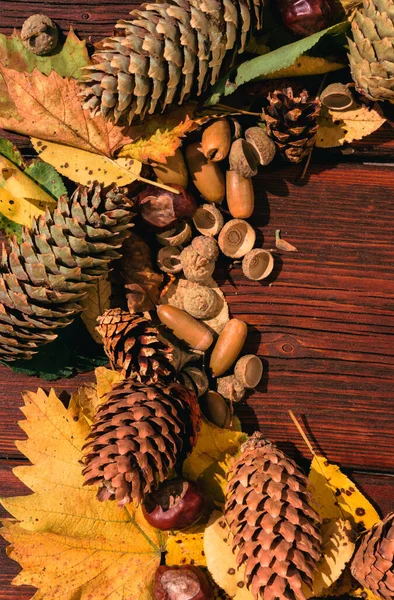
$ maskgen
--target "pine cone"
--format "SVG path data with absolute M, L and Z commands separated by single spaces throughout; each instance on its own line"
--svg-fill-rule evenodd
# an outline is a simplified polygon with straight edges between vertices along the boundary
M 99 409 L 86 446 L 86 453 L 83 460 L 84 467 L 85 485 L 100 485 L 97 497 L 100 501 L 116 499 L 120 507 L 132 501 L 139 503 L 162 482 L 167 479 L 171 471 L 189 452 L 196 443 L 201 421 L 200 409 L 195 395 L 178 384 L 171 384 L 167 387 L 139 385 L 130 380 L 125 380 L 113 388 L 106 401 Z
M 294 163 L 299 163 L 308 155 L 315 143 L 318 129 L 317 119 L 320 109 L 320 103 L 316 100 L 310 100 L 308 92 L 304 90 L 297 96 L 291 87 L 276 91 L 268 95 L 269 104 L 265 113 L 265 120 L 267 127 L 267 132 L 275 142 L 278 149 L 284 158 Z
M 91 188 L 79 187 L 70 199 L 61 197 L 53 214 L 49 212 L 32 222 L 32 228 L 23 230 L 21 244 L 14 239 L 7 249 L 3 246 L 0 273 L 0 358 L 4 361 L 12 361 L 16 359 L 30 359 L 42 345 L 52 341 L 57 337 L 56 328 L 68 326 L 82 309 L 80 304 L 91 284 L 108 269 L 108 263 L 120 256 L 117 250 L 129 233 L 132 217 L 131 208 L 133 203 L 116 188 L 104 194 L 98 184 Z
M 112 368 L 120 371 L 125 376 L 146 384 L 163 383 L 173 378 L 174 372 L 171 362 L 173 355 L 173 348 L 161 340 L 159 332 L 150 319 L 140 314 L 132 314 L 117 308 L 107 310 L 98 320 L 97 330 L 102 337 L 105 351 L 110 360 Z
M 365 533 L 363 537 L 360 545 L 353 559 L 351 570 L 353 576 L 361 585 L 369 590 L 378 597 L 384 600 L 392 600 L 394 597 L 394 511 L 386 516 L 384 520 L 378 523 Z
M 89 73 L 81 91 L 86 100 L 84 106 L 95 114 L 100 111 L 115 122 L 131 123 L 135 116 L 142 120 L 146 114 L 162 111 L 172 103 L 182 104 L 192 94 L 199 96 L 217 80 L 224 59 L 238 52 L 242 53 L 250 33 L 261 28 L 264 0 L 169 0 L 165 3 L 161 2 L 145 4 L 130 13 L 130 20 L 120 21 L 116 26 L 120 33 L 114 37 L 105 39 L 94 56 L 95 64 L 87 68 Z
M 389 100 L 394 103 L 394 0 L 363 0 L 364 10 L 356 12 L 352 25 L 353 40 L 349 38 L 349 58 L 352 75 L 358 91 L 373 100 Z
M 267 600 L 283 599 L 290 600 L 306 600 L 301 587 L 304 582 L 308 587 L 312 586 L 316 565 L 321 555 L 321 538 L 318 525 L 320 517 L 311 506 L 311 497 L 307 490 L 307 479 L 294 462 L 286 456 L 270 442 L 264 439 L 260 433 L 255 433 L 243 446 L 241 456 L 234 464 L 229 474 L 225 510 L 225 516 L 231 532 L 233 550 L 237 555 L 237 564 L 245 566 L 245 582 L 255 597 Z

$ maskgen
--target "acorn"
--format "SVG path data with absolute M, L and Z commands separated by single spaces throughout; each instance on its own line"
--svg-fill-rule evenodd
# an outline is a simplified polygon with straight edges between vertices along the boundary
M 214 377 L 218 377 L 225 373 L 233 365 L 241 351 L 245 342 L 247 334 L 247 324 L 238 319 L 234 318 L 227 322 L 220 335 L 213 350 L 210 361 L 210 367 Z
M 254 192 L 252 180 L 251 178 L 246 178 L 233 171 L 227 171 L 226 176 L 226 195 L 228 208 L 232 216 L 235 218 L 245 219 L 250 217 L 253 213 L 254 209 Z
M 160 269 L 161 270 L 166 273 L 170 273 L 174 274 L 182 271 L 182 266 L 180 258 L 181 252 L 177 247 L 167 246 L 159 250 L 157 257 L 157 263 Z
M 202 570 L 194 565 L 185 565 L 178 567 L 159 566 L 156 572 L 154 588 L 153 592 L 154 596 L 154 600 L 214 600 L 214 594 L 211 586 Z
M 252 145 L 248 143 L 245 139 L 239 138 L 233 142 L 230 152 L 229 159 L 230 170 L 235 172 L 245 178 L 250 178 L 256 175 L 258 171 L 258 159 L 255 153 Z
M 219 235 L 218 242 L 220 248 L 225 255 L 234 259 L 244 257 L 253 247 L 256 240 L 256 233 L 249 223 L 244 220 L 238 219 L 233 219 L 226 223 Z
M 208 125 L 202 134 L 201 147 L 202 152 L 206 158 L 214 162 L 218 162 L 224 160 L 227 156 L 230 150 L 231 142 L 231 128 L 229 123 L 226 118 L 221 118 Z
M 209 287 L 196 284 L 195 288 L 188 289 L 186 294 L 184 296 L 183 303 L 183 307 L 186 312 L 198 319 L 210 319 L 215 317 L 219 313 L 223 306 L 223 302 L 219 295 L 211 288 Z
M 255 388 L 260 383 L 263 373 L 263 365 L 261 359 L 255 355 L 250 354 L 245 356 L 244 356 L 238 360 L 235 366 L 234 375 L 239 382 L 246 388 Z
M 184 311 L 176 307 L 169 305 L 158 305 L 157 312 L 158 317 L 163 324 L 170 329 L 177 338 L 184 341 L 194 349 L 204 352 L 213 344 L 213 335 L 205 325 L 192 317 Z
M 245 394 L 245 388 L 242 384 L 234 375 L 224 377 L 217 379 L 217 386 L 218 392 L 225 398 L 234 403 L 238 402 L 242 400 Z
M 242 270 L 246 277 L 251 280 L 258 281 L 267 277 L 272 273 L 274 266 L 274 259 L 272 253 L 266 250 L 260 248 L 256 248 L 247 253 L 244 257 L 242 263 Z
M 191 245 L 184 248 L 180 256 L 182 266 L 185 278 L 192 282 L 200 283 L 206 281 L 213 273 L 215 269 L 215 261 L 210 261 L 197 253 Z
M 205 204 L 198 208 L 193 218 L 193 223 L 198 231 L 205 236 L 215 236 L 222 230 L 224 223 L 224 219 L 222 214 L 218 208 L 211 204 Z
M 155 528 L 163 531 L 174 530 L 180 530 L 189 527 L 198 521 L 202 514 L 205 507 L 205 500 L 202 493 L 196 484 L 182 479 L 173 479 L 163 483 L 152 493 L 146 496 L 142 509 L 145 518 L 148 523 Z
M 211 390 L 199 399 L 201 410 L 206 419 L 218 427 L 223 428 L 230 428 L 232 417 L 230 407 L 222 396 L 217 392 Z
M 245 140 L 253 147 L 255 154 L 258 158 L 260 165 L 265 166 L 271 163 L 275 156 L 276 152 L 276 146 L 272 139 L 266 133 L 263 128 L 256 126 L 248 128 L 245 132 Z
M 153 168 L 154 171 L 158 179 L 163 183 L 169 185 L 176 184 L 186 189 L 188 185 L 188 173 L 185 161 L 181 150 L 178 148 L 173 156 L 167 157 L 165 163 L 160 163 Z
M 185 244 L 191 239 L 192 235 L 192 230 L 190 225 L 186 222 L 182 222 L 173 227 L 165 230 L 156 235 L 156 238 L 161 245 L 166 246 L 180 246 Z
M 195 186 L 203 197 L 209 202 L 220 204 L 223 200 L 225 195 L 225 182 L 223 173 L 218 164 L 207 159 L 201 151 L 200 142 L 196 142 L 186 147 L 186 159 L 190 175 Z

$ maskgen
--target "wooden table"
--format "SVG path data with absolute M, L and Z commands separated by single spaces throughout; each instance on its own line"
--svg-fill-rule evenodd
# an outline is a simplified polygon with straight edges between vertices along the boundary
M 306 179 L 300 180 L 300 168 L 281 164 L 266 169 L 256 181 L 257 209 L 251 222 L 258 229 L 265 248 L 274 248 L 275 229 L 282 229 L 282 236 L 296 245 L 299 253 L 277 253 L 275 272 L 268 282 L 263 284 L 246 281 L 239 268 L 219 270 L 218 278 L 234 315 L 243 319 L 249 324 L 248 351 L 258 353 L 265 362 L 265 377 L 259 388 L 238 411 L 248 432 L 258 428 L 297 459 L 310 459 L 310 454 L 287 414 L 290 408 L 301 419 L 312 442 L 330 461 L 339 463 L 383 514 L 394 508 L 394 467 L 393 458 L 394 430 L 394 189 L 392 157 L 394 150 L 393 130 L 387 124 L 381 131 L 353 147 L 351 155 L 315 153 Z M 126 17 L 132 5 L 126 0 L 59 0 L 55 3 L 36 0 L 0 0 L 0 32 L 8 34 L 31 14 L 41 12 L 48 14 L 65 30 L 72 24 L 81 37 L 92 37 L 93 41 L 111 33 L 116 19 Z M 24 462 L 13 441 L 25 437 L 16 424 L 20 418 L 21 392 L 26 389 L 49 388 L 48 382 L 13 373 L 5 367 L 0 367 L 0 496 L 30 493 L 12 474 L 12 468 Z M 32 588 L 12 588 L 10 583 L 19 566 L 5 557 L 5 544 L 1 541 L 0 560 L 0 599 L 5 600 L 26 600 L 34 594 Z M 55 390 L 74 391 L 81 383 L 94 379 L 90 373 L 54 383 Z

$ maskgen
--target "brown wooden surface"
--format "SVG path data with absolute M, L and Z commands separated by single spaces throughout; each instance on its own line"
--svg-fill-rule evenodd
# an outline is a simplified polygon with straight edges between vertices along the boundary
M 354 146 L 350 152 L 315 153 L 307 178 L 300 182 L 300 168 L 278 164 L 265 170 L 256 181 L 257 208 L 251 223 L 259 229 L 259 240 L 267 248 L 274 248 L 275 229 L 281 229 L 283 237 L 297 246 L 299 253 L 276 253 L 276 269 L 270 280 L 262 284 L 246 281 L 237 265 L 222 263 L 217 273 L 233 315 L 243 319 L 249 324 L 248 351 L 258 353 L 265 362 L 265 377 L 259 388 L 238 411 L 247 430 L 258 428 L 296 458 L 311 458 L 288 415 L 291 408 L 303 421 L 310 438 L 329 460 L 340 464 L 384 515 L 394 507 L 393 420 L 394 404 L 393 384 L 394 378 L 394 186 L 391 160 L 394 148 L 394 131 L 388 124 L 381 131 Z M 83 37 L 111 34 L 115 19 L 126 17 L 132 3 L 118 0 L 57 2 L 0 0 L 0 33 L 9 33 L 33 12 L 43 12 L 54 18 L 65 30 L 71 23 Z M 92 373 L 51 383 L 16 374 L 0 366 L 0 496 L 29 493 L 10 471 L 23 460 L 13 441 L 24 437 L 16 422 L 20 419 L 21 391 L 40 387 L 71 391 L 93 377 Z M 11 587 L 10 582 L 19 569 L 17 564 L 7 559 L 1 541 L 0 562 L 0 600 L 26 600 L 32 597 L 32 589 Z M 19 138 L 22 147 L 27 143 Z

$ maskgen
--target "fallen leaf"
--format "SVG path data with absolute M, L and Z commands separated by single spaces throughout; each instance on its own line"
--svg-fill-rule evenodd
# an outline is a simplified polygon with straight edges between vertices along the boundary
M 343 111 L 333 111 L 323 106 L 318 119 L 319 127 L 317 137 L 316 146 L 323 148 L 328 148 L 335 147 L 361 139 L 371 134 L 377 130 L 385 123 L 386 119 L 383 115 L 378 103 L 376 103 L 370 108 L 364 105 L 357 105 L 349 110 Z
M 293 65 L 268 74 L 262 77 L 263 80 L 272 79 L 309 76 L 326 74 L 327 73 L 340 70 L 348 67 L 348 64 L 341 63 L 334 59 L 329 59 L 327 58 L 302 55 L 296 61 Z
M 24 162 L 21 154 L 19 150 L 9 140 L 4 138 L 0 138 L 0 155 L 10 160 L 11 162 L 20 167 L 24 167 Z
M 102 344 L 102 339 L 96 330 L 97 322 L 97 318 L 103 314 L 105 310 L 110 307 L 111 285 L 109 278 L 109 273 L 107 273 L 99 279 L 90 289 L 86 297 L 82 300 L 81 305 L 83 309 L 81 316 L 82 320 L 87 328 L 92 337 L 97 343 Z
M 363 600 L 381 600 L 381 598 L 377 596 L 372 592 L 366 588 L 362 588 L 360 587 L 355 590 L 350 591 L 349 593 L 349 597 L 360 598 Z
M 69 146 L 51 142 L 45 142 L 32 137 L 32 144 L 42 160 L 52 165 L 59 172 L 73 181 L 86 186 L 91 185 L 93 181 L 97 181 L 103 185 L 108 186 L 115 183 L 119 186 L 125 186 L 136 180 L 141 173 L 142 163 L 136 160 L 123 158 L 114 159 L 76 148 L 71 151 Z
M 362 5 L 363 1 L 361 0 L 339 0 L 340 4 L 341 4 L 345 14 L 350 14 L 354 12 L 358 7 Z
M 166 565 L 171 566 L 190 564 L 202 567 L 206 567 L 206 560 L 204 550 L 204 535 L 205 525 L 198 525 L 185 532 L 180 531 L 169 534 L 166 547 Z
M 123 380 L 123 376 L 118 372 L 114 370 L 109 369 L 105 367 L 99 367 L 95 369 L 95 373 L 97 384 L 98 401 L 99 405 L 104 402 L 107 394 L 111 391 L 112 387 L 118 383 Z
M 67 195 L 67 190 L 61 177 L 53 166 L 38 159 L 33 161 L 30 165 L 25 168 L 24 174 L 29 176 L 32 179 L 43 189 L 54 198 L 57 200 L 63 195 Z
M 152 600 L 152 581 L 160 560 L 166 537 L 148 525 L 142 514 L 142 510 L 131 505 L 121 510 L 112 502 L 97 502 L 95 487 L 85 487 L 80 464 L 82 448 L 89 430 L 87 421 L 66 409 L 53 390 L 48 395 L 41 389 L 37 393 L 27 392 L 24 396 L 25 405 L 22 410 L 26 418 L 20 425 L 27 435 L 27 440 L 17 442 L 17 447 L 33 464 L 15 468 L 14 473 L 34 493 L 26 496 L 2 499 L 3 506 L 19 523 L 4 522 L 1 534 L 10 544 L 7 550 L 10 557 L 21 565 L 22 570 L 13 581 L 14 585 L 29 585 L 39 588 L 35 595 L 35 600 L 73 600 L 77 598 L 145 600 Z
M 81 149 L 91 153 L 111 157 L 122 145 L 132 142 L 125 130 L 105 120 L 102 114 L 92 118 L 88 111 L 84 110 L 79 98 L 78 81 L 63 78 L 53 70 L 47 77 L 36 69 L 32 73 L 20 72 L 0 66 L 0 72 L 3 76 L 10 97 L 16 106 L 18 117 L 0 116 L 0 127 L 41 140 L 50 141 Z
M 73 419 L 83 416 L 87 421 L 90 427 L 93 421 L 100 403 L 100 401 L 97 390 L 97 383 L 88 383 L 81 387 L 71 396 L 69 404 L 69 410 Z
M 277 249 L 288 252 L 298 252 L 298 249 L 293 245 L 285 240 L 281 238 L 281 230 L 277 229 L 275 233 L 275 245 Z

